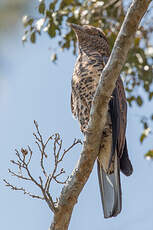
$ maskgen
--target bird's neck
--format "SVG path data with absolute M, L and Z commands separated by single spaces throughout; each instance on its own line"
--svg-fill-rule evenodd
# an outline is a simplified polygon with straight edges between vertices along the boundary
M 103 59 L 104 54 L 101 52 L 100 52 L 93 50 L 86 49 L 82 50 L 80 47 L 79 52 L 79 57 L 82 61 L 86 61 L 87 64 L 89 62 L 90 64 L 90 61 L 95 60 L 100 63 L 104 60 Z

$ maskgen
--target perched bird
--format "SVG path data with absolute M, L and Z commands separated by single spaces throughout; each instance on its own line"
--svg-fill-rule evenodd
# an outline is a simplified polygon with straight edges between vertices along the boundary
M 127 107 L 125 94 L 123 84 L 119 75 L 116 85 L 109 102 L 107 119 L 104 130 L 102 134 L 101 143 L 99 154 L 97 159 L 97 163 L 99 183 L 104 215 L 105 218 L 112 217 L 118 215 L 121 211 L 122 202 L 121 193 L 120 174 L 120 170 L 127 176 L 131 175 L 133 170 L 131 163 L 129 159 L 125 135 L 127 115 Z M 109 58 L 110 52 L 110 48 L 107 39 L 101 29 L 88 25 L 81 26 L 74 24 L 69 25 L 74 31 L 78 40 L 79 54 L 76 62 L 72 79 L 71 108 L 74 117 L 78 119 L 82 132 L 85 134 L 88 124 L 92 102 L 101 73 Z

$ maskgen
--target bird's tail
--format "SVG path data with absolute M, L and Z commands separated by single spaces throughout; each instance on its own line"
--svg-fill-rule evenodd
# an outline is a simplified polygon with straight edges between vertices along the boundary
M 100 190 L 103 207 L 104 215 L 105 218 L 113 217 L 117 215 L 121 212 L 122 202 L 121 197 L 121 193 L 120 174 L 120 165 L 117 153 L 115 153 L 114 166 L 114 172 L 110 174 L 107 174 L 103 169 L 99 161 L 97 160 L 98 177 L 99 181 Z

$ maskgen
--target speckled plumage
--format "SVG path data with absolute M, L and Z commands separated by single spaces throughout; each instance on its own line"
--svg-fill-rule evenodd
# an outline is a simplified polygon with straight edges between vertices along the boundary
M 71 25 L 75 32 L 79 43 L 79 55 L 76 62 L 72 79 L 71 109 L 74 116 L 76 118 L 79 120 L 81 130 L 84 134 L 87 128 L 90 115 L 90 111 L 92 102 L 99 80 L 102 71 L 104 67 L 108 60 L 110 53 L 109 45 L 107 40 L 105 36 L 101 30 L 92 26 L 80 26 L 73 24 Z M 116 87 L 114 91 L 110 100 L 107 119 L 104 130 L 102 136 L 101 146 L 98 158 L 98 170 L 102 169 L 106 175 L 110 175 L 115 172 L 115 167 L 117 167 L 117 171 L 118 185 L 119 196 L 121 196 L 120 179 L 119 173 L 121 165 L 121 169 L 125 175 L 130 175 L 132 172 L 132 166 L 128 157 L 128 155 L 125 137 L 127 108 L 126 101 L 123 84 L 121 78 L 119 77 L 116 83 Z M 113 212 L 104 216 L 106 217 L 115 216 L 121 211 L 121 206 L 116 212 L 112 211 Z M 115 153 L 117 157 L 117 166 L 115 166 Z M 103 193 L 102 185 L 100 185 L 101 189 L 102 193 Z M 105 205 L 105 201 L 103 201 L 103 205 Z M 100 184 L 101 183 L 101 179 L 99 179 Z M 104 200 L 104 194 L 102 198 Z M 99 174 L 103 173 L 98 172 Z

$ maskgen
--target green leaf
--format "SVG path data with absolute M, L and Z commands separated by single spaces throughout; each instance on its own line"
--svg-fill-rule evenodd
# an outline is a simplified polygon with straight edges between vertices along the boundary
M 49 10 L 50 10 L 54 11 L 57 1 L 58 0 L 54 0 L 53 2 L 49 4 Z
M 62 9 L 69 5 L 72 5 L 74 1 L 75 0 L 62 0 L 60 4 L 60 9 Z
M 135 96 L 131 96 L 127 98 L 127 102 L 129 103 L 129 106 L 132 106 L 132 102 L 136 100 Z
M 55 4 L 54 3 L 50 3 L 49 8 L 49 10 L 54 10 L 55 6 Z
M 144 83 L 144 87 L 145 91 L 149 92 L 149 88 L 150 88 L 149 82 L 145 81 Z
M 143 143 L 144 139 L 147 137 L 150 132 L 151 131 L 149 127 L 148 128 L 144 130 L 140 137 L 140 142 Z
M 39 4 L 39 8 L 38 9 L 40 14 L 44 14 L 45 10 L 46 6 L 45 8 L 45 3 L 43 1 Z
M 149 150 L 145 155 L 145 157 L 149 159 L 149 158 L 152 159 L 153 159 L 153 150 Z
M 143 122 L 144 129 L 147 130 L 148 129 L 148 125 L 147 122 Z
M 141 134 L 140 141 L 142 144 L 143 142 L 146 137 L 146 135 L 145 134 Z
M 22 20 L 22 22 L 25 28 L 28 26 L 32 25 L 32 24 L 34 20 L 33 18 L 28 16 L 24 16 Z
M 142 98 L 140 97 L 142 96 L 137 96 L 136 101 L 139 106 L 142 106 L 143 102 Z
M 46 11 L 46 15 L 48 18 L 52 18 L 52 14 L 51 11 L 47 10 Z
M 127 92 L 132 92 L 133 90 L 128 88 L 127 86 L 125 89 Z
M 52 53 L 51 60 L 51 61 L 55 63 L 57 59 L 57 54 L 55 52 L 53 55 Z
M 140 42 L 140 37 L 136 37 L 134 41 L 136 47 L 137 46 L 138 46 Z
M 33 43 L 37 42 L 36 41 L 36 32 L 35 31 L 31 33 L 30 37 L 30 41 Z
M 153 92 L 149 92 L 149 102 L 153 97 Z
M 48 28 L 48 32 L 47 30 L 49 36 L 52 38 L 56 36 L 56 27 L 54 23 L 50 23 Z

